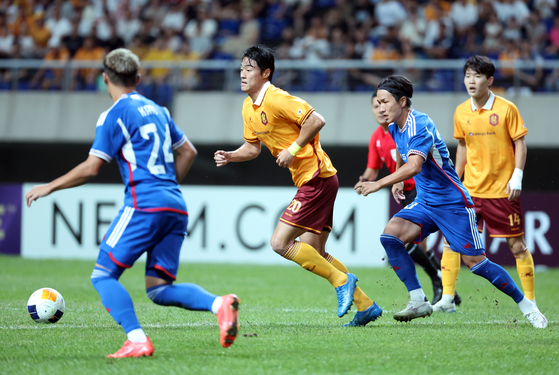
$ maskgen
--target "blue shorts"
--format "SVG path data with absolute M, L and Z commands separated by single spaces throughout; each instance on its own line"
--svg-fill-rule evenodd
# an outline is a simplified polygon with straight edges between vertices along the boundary
M 475 209 L 457 205 L 429 206 L 416 200 L 404 208 L 393 216 L 402 218 L 417 224 L 421 227 L 420 237 L 415 242 L 419 243 L 432 233 L 440 230 L 450 245 L 452 250 L 461 254 L 472 256 L 485 254 L 485 250 L 482 243 L 477 229 Z
M 172 212 L 163 211 L 157 212 L 144 212 L 125 206 L 121 210 L 110 226 L 100 246 L 100 252 L 97 263 L 109 269 L 119 276 L 125 268 L 130 268 L 143 253 L 147 251 L 146 274 L 168 280 L 175 280 L 178 269 L 180 252 L 185 235 L 188 222 L 188 216 Z

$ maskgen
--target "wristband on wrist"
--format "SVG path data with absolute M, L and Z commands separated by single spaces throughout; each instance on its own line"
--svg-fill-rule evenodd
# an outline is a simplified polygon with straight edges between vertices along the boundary
M 295 142 L 294 142 L 289 146 L 288 150 L 291 155 L 294 156 L 300 151 L 301 147 Z
M 522 186 L 523 170 L 517 168 L 516 167 L 513 173 L 509 182 L 510 186 L 511 189 L 516 190 L 521 190 Z

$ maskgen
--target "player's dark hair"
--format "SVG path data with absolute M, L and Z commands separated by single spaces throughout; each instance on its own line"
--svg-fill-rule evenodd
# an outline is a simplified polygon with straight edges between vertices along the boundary
M 123 48 L 119 48 L 112 51 L 106 55 L 103 61 L 104 72 L 106 73 L 110 81 L 115 85 L 125 87 L 133 87 L 136 85 L 140 63 L 138 56 L 129 50 Z
M 271 82 L 272 80 L 275 68 L 275 61 L 274 50 L 266 46 L 262 45 L 258 45 L 247 48 L 242 55 L 241 60 L 247 57 L 249 60 L 254 61 L 263 74 L 266 69 L 270 69 L 269 81 Z
M 375 97 L 377 97 L 377 90 L 374 90 L 372 93 L 371 99 L 371 103 L 373 103 Z
M 392 75 L 383 79 L 382 79 L 378 86 L 378 90 L 385 90 L 391 93 L 398 103 L 401 97 L 406 97 L 406 107 L 410 107 L 412 105 L 411 98 L 413 95 L 413 85 L 410 80 L 405 77 L 401 75 Z
M 492 61 L 486 56 L 474 55 L 469 58 L 466 62 L 463 69 L 464 75 L 469 68 L 477 73 L 484 75 L 488 79 L 494 76 L 495 72 L 495 67 Z

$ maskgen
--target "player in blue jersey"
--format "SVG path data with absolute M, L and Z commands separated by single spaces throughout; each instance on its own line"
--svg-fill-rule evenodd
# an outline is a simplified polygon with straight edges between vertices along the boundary
M 147 253 L 145 281 L 147 295 L 155 304 L 181 307 L 188 310 L 211 311 L 217 315 L 222 346 L 229 347 L 237 337 L 239 300 L 236 295 L 216 296 L 196 285 L 187 283 L 173 284 L 178 270 L 180 250 L 185 236 L 188 220 L 187 209 L 178 184 L 185 176 L 194 161 L 197 151 L 184 134 L 175 124 L 167 109 L 138 94 L 135 89 L 140 77 L 138 73 L 140 62 L 136 55 L 125 49 L 118 49 L 111 52 L 105 57 L 103 78 L 110 96 L 114 103 L 109 109 L 101 114 L 97 122 L 95 139 L 88 158 L 69 172 L 48 184 L 34 186 L 25 196 L 28 207 L 36 199 L 46 196 L 55 191 L 85 184 L 96 175 L 104 164 L 116 158 L 125 186 L 125 204 L 110 226 L 100 246 L 100 252 L 91 277 L 93 286 L 98 292 L 104 306 L 117 323 L 121 325 L 127 335 L 127 339 L 121 349 L 107 356 L 113 358 L 151 356 L 154 351 L 153 345 L 140 326 L 129 294 L 118 280 L 125 269 L 130 268 L 143 253 Z
M 397 203 L 406 198 L 403 193 L 403 181 L 411 177 L 415 178 L 417 193 L 415 200 L 396 214 L 388 223 L 380 239 L 385 249 L 391 266 L 409 291 L 410 301 L 405 309 L 395 314 L 393 318 L 401 322 L 432 315 L 432 308 L 419 283 L 413 261 L 406 250 L 405 244 L 413 241 L 419 242 L 438 229 L 443 233 L 452 250 L 461 254 L 464 262 L 474 274 L 484 277 L 500 290 L 511 297 L 517 304 L 526 317 L 535 328 L 547 328 L 547 320 L 534 304 L 522 293 L 506 270 L 487 259 L 476 225 L 474 205 L 467 191 L 456 174 L 445 143 L 438 132 L 433 121 L 425 114 L 411 108 L 411 98 L 413 94 L 413 84 L 404 76 L 389 76 L 380 82 L 377 94 L 380 111 L 389 125 L 388 129 L 394 140 L 398 151 L 397 169 L 393 174 L 374 182 L 359 182 L 354 189 L 366 196 L 392 184 L 392 192 Z

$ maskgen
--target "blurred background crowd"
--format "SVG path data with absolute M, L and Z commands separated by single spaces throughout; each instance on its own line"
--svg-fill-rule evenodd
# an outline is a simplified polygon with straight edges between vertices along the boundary
M 44 67 L 13 69 L 1 64 L 5 60 L 82 61 L 100 60 L 112 49 L 126 47 L 135 52 L 143 61 L 171 62 L 206 60 L 229 60 L 237 62 L 243 50 L 252 45 L 260 43 L 276 48 L 278 60 L 298 60 L 310 65 L 329 60 L 363 61 L 430 60 L 464 59 L 473 54 L 484 54 L 496 61 L 532 61 L 528 68 L 500 68 L 496 75 L 496 85 L 505 89 L 513 86 L 514 82 L 526 92 L 559 91 L 559 68 L 546 67 L 545 61 L 556 61 L 559 55 L 559 9 L 555 0 L 218 0 L 20 0 L 16 1 L 1 1 L 0 9 L 0 89 L 37 90 L 102 90 L 101 66 L 75 69 L 66 74 L 64 69 Z M 377 69 L 347 68 L 343 69 L 278 69 L 273 82 L 286 89 L 309 91 L 367 91 L 377 84 L 380 78 L 394 71 L 389 68 Z M 222 89 L 218 84 L 224 80 L 217 72 L 191 68 L 175 69 L 170 66 L 142 70 L 142 90 L 149 96 L 159 96 L 162 103 L 175 90 L 207 90 Z M 413 80 L 419 90 L 445 91 L 456 89 L 453 72 L 446 69 L 412 69 L 404 71 Z

